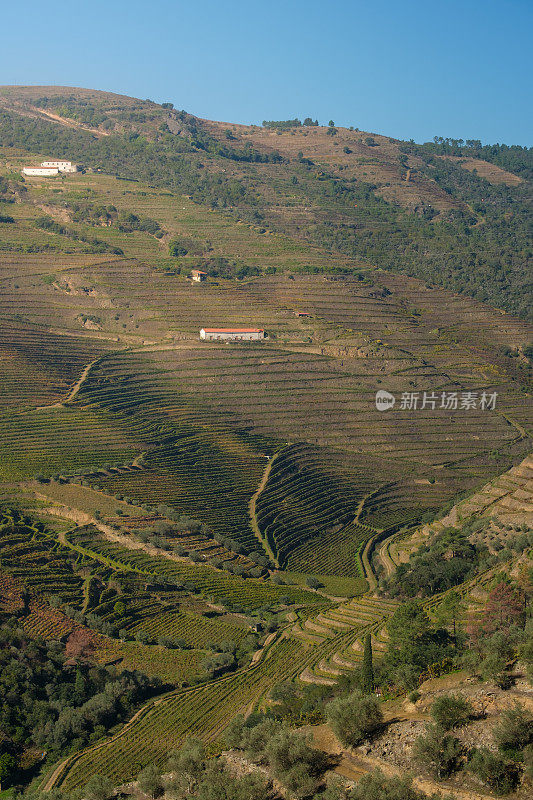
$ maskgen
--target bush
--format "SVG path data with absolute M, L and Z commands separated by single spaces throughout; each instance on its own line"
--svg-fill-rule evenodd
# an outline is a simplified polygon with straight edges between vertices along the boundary
M 106 777 L 98 775 L 93 775 L 85 787 L 83 793 L 84 800 L 109 800 L 113 793 L 113 785 L 110 780 Z
M 278 730 L 269 740 L 265 749 L 265 754 L 273 775 L 298 798 L 308 797 L 316 787 L 317 777 L 324 768 L 324 754 L 310 746 L 306 735 L 301 732 L 295 732 L 280 726 L 278 722 Z
M 533 744 L 527 746 L 524 750 L 523 755 L 524 766 L 526 774 L 531 778 L 533 778 Z
M 482 781 L 498 794 L 506 794 L 514 790 L 518 781 L 518 773 L 517 768 L 510 764 L 498 754 L 493 753 L 486 748 L 478 748 L 472 755 L 468 764 L 468 768 Z
M 346 746 L 356 746 L 373 735 L 382 727 L 383 717 L 379 702 L 376 697 L 369 695 L 362 696 L 359 692 L 355 692 L 345 697 L 339 697 L 330 702 L 326 709 L 327 719 L 337 737 Z
M 414 741 L 413 752 L 415 758 L 437 778 L 445 778 L 452 774 L 457 768 L 459 758 L 462 752 L 462 746 L 459 740 L 449 734 L 438 725 L 428 724 L 425 733 Z
M 473 711 L 471 704 L 460 696 L 445 695 L 436 699 L 431 706 L 431 715 L 435 722 L 445 730 L 448 731 L 466 724 Z
M 386 777 L 379 769 L 374 772 L 363 775 L 361 779 L 351 791 L 348 797 L 351 800 L 430 800 L 425 794 L 413 788 L 410 780 L 406 778 L 392 777 Z
M 510 755 L 519 754 L 523 751 L 525 747 L 533 743 L 533 715 L 524 708 L 517 704 L 515 704 L 514 708 L 504 711 L 501 716 L 499 721 L 494 728 L 494 739 L 500 750 Z
M 160 770 L 152 763 L 140 772 L 137 779 L 139 787 L 143 793 L 152 798 L 158 797 L 162 793 L 163 785 Z

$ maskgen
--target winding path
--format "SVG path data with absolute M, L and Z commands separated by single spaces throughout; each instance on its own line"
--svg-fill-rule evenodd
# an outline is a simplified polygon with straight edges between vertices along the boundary
M 262 536 L 257 520 L 256 513 L 256 504 L 258 499 L 266 485 L 274 462 L 282 451 L 278 451 L 269 461 L 266 467 L 261 480 L 256 491 L 252 496 L 249 502 L 249 509 L 250 523 L 254 533 L 266 551 L 272 562 L 279 568 L 279 562 L 272 549 L 267 539 Z
M 37 407 L 33 410 L 42 411 L 57 408 L 62 408 L 74 399 L 83 384 L 87 378 L 93 366 L 95 366 L 104 356 L 99 356 L 87 365 L 83 370 L 80 376 L 65 399 L 46 406 Z

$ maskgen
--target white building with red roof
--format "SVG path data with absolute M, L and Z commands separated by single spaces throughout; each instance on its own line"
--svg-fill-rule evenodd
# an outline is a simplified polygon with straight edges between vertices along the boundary
M 200 339 L 211 341 L 219 340 L 242 341 L 253 341 L 265 338 L 265 333 L 264 329 L 254 328 L 202 328 L 200 331 Z

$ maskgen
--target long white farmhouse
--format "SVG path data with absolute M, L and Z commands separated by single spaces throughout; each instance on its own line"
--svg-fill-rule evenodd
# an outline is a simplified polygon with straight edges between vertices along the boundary
M 200 331 L 200 339 L 205 340 L 220 340 L 243 341 L 248 341 L 259 340 L 265 338 L 265 333 L 264 329 L 252 328 L 202 328 Z
M 62 160 L 58 160 L 56 161 L 43 161 L 39 167 L 24 167 L 22 173 L 27 176 L 36 176 L 43 177 L 54 176 L 63 173 L 74 173 L 78 171 L 78 167 L 70 161 Z
M 24 167 L 22 171 L 23 175 L 30 176 L 38 176 L 43 177 L 54 176 L 59 174 L 59 170 L 57 168 L 43 167 Z

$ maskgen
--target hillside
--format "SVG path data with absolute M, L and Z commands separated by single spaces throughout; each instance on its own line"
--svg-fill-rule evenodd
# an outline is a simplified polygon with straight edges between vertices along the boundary
M 513 601 L 511 627 L 489 632 L 507 645 L 490 679 L 527 681 L 530 574 L 531 562 L 531 382 L 533 327 L 516 312 L 528 310 L 525 227 L 528 152 L 484 152 L 485 160 L 457 153 L 459 144 L 412 145 L 357 131 L 310 126 L 259 128 L 207 121 L 152 103 L 102 92 L 55 87 L 3 87 L 0 92 L 0 655 L 5 654 L 0 690 L 9 685 L 10 653 L 16 649 L 21 686 L 26 668 L 42 678 L 22 711 L 5 695 L 3 749 L 15 760 L 8 777 L 30 800 L 53 789 L 70 798 L 99 773 L 119 786 L 153 763 L 162 771 L 169 751 L 197 736 L 212 755 L 223 751 L 229 722 L 239 713 L 266 712 L 288 725 L 326 723 L 325 705 L 358 688 L 368 641 L 374 650 L 375 687 L 392 703 L 441 670 L 458 671 L 471 648 L 479 656 L 467 674 L 485 678 L 487 655 L 467 626 L 484 624 L 492 603 Z M 263 328 L 267 336 L 260 342 L 199 340 L 200 327 Z M 22 167 L 61 157 L 81 163 L 83 171 L 50 177 L 21 177 Z M 458 283 L 432 260 L 441 246 L 452 263 L 465 243 L 469 244 L 468 280 Z M 407 652 L 413 596 L 417 619 L 431 642 L 418 661 Z M 429 564 L 412 595 L 393 579 L 416 571 L 411 555 Z M 375 404 L 379 390 L 394 394 L 395 406 L 384 411 Z M 456 592 L 464 603 L 452 621 L 445 613 Z M 390 645 L 398 629 L 406 641 L 401 654 Z M 529 790 L 524 766 L 515 766 L 522 792 Z M 54 692 L 45 696 L 47 658 Z M 202 283 L 190 280 L 193 268 L 207 274 Z M 515 209 L 496 222 L 505 202 Z M 489 209 L 477 209 L 480 191 Z
M 434 144 L 421 146 L 372 134 L 333 127 L 308 126 L 268 129 L 210 122 L 170 107 L 107 93 L 61 87 L 0 87 L 0 144 L 26 147 L 36 152 L 53 152 L 125 177 L 135 178 L 184 193 L 213 207 L 230 209 L 237 217 L 381 267 L 411 274 L 429 283 L 464 293 L 526 318 L 531 314 L 531 287 L 528 276 L 530 245 L 531 151 L 520 147 Z

